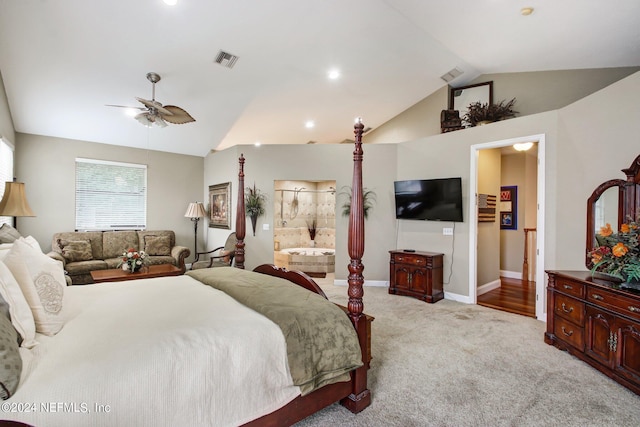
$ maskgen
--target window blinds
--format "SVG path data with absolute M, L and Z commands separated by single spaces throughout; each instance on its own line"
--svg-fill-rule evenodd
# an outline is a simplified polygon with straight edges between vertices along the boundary
M 146 229 L 146 221 L 147 165 L 133 164 L 76 158 L 76 231 L 101 230 Z

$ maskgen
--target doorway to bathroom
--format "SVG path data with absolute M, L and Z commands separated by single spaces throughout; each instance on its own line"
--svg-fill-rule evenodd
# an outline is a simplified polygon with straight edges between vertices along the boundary
M 316 181 L 308 180 L 275 180 L 274 185 L 274 264 L 279 267 L 302 271 L 313 277 L 325 277 L 327 273 L 334 273 L 335 267 L 336 180 L 320 180 Z

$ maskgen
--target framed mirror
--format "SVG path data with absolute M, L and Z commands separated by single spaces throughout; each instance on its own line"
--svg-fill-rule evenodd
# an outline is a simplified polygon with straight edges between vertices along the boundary
M 590 270 L 593 265 L 588 253 L 598 247 L 596 236 L 600 229 L 608 223 L 614 232 L 620 229 L 620 225 L 626 222 L 629 218 L 637 219 L 640 212 L 640 155 L 633 162 L 629 168 L 621 170 L 626 174 L 627 179 L 615 179 L 604 182 L 595 189 L 587 201 L 587 209 L 586 258 L 586 265 Z
M 464 127 L 469 125 L 463 119 L 467 112 L 469 104 L 476 102 L 493 104 L 493 81 L 481 83 L 455 88 L 450 88 L 449 103 L 449 110 L 455 110 L 459 111 L 459 116 L 463 121 Z

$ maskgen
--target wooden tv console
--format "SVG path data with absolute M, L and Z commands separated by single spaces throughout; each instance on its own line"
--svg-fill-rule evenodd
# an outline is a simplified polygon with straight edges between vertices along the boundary
M 390 280 L 389 293 L 394 294 L 408 296 L 420 299 L 429 303 L 434 303 L 444 298 L 443 285 L 443 254 L 439 253 L 399 250 L 392 250 L 390 253 Z
M 547 271 L 549 277 L 547 291 L 547 330 L 545 334 L 545 342 L 569 353 L 589 364 L 614 380 L 640 395 L 640 294 L 619 289 L 619 285 L 603 278 L 597 274 L 593 278 L 590 272 L 568 271 Z

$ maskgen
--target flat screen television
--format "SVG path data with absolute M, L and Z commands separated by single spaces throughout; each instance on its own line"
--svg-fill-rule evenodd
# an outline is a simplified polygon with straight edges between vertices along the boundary
M 463 222 L 462 209 L 462 198 L 461 177 L 449 178 L 418 180 L 412 180 L 394 181 L 396 219 L 426 220 L 440 221 Z

